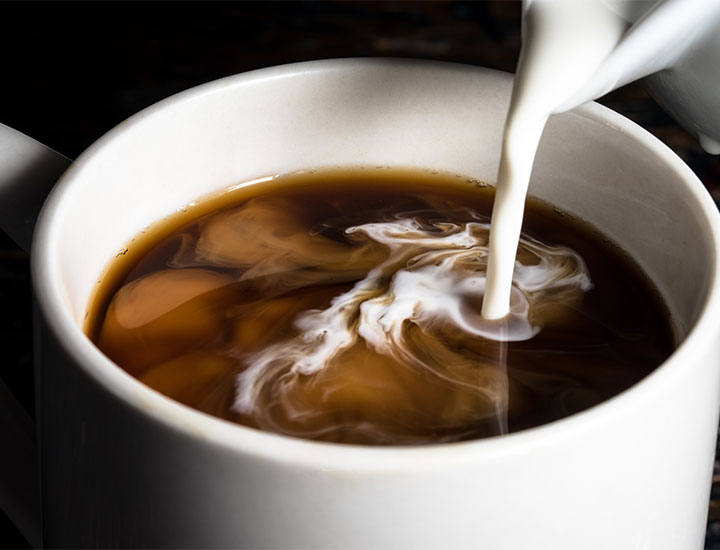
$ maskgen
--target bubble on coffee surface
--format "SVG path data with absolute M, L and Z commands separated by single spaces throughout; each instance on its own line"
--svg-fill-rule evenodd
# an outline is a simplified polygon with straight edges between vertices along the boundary
M 629 386 L 663 360 L 665 351 L 656 349 L 656 330 L 633 322 L 616 330 L 592 310 L 613 303 L 614 296 L 588 308 L 584 300 L 595 283 L 583 258 L 568 246 L 550 246 L 525 234 L 518 249 L 509 316 L 498 322 L 482 318 L 489 220 L 484 214 L 492 201 L 491 190 L 478 199 L 475 191 L 412 192 L 398 183 L 397 189 L 367 191 L 358 185 L 347 195 L 329 188 L 260 195 L 179 228 L 132 269 L 108 300 L 95 340 L 106 354 L 141 381 L 174 399 L 208 413 L 263 430 L 310 439 L 369 444 L 414 444 L 462 440 L 501 434 L 550 421 L 596 404 Z M 632 310 L 657 318 L 643 302 Z M 606 265 L 601 250 L 593 265 Z M 597 254 L 592 244 L 582 254 Z M 552 236 L 565 235 L 550 226 Z

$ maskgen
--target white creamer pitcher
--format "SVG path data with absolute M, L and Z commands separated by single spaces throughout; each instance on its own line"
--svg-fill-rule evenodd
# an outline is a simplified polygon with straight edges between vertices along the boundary
M 538 47 L 546 47 L 556 34 L 549 30 L 566 24 L 574 28 L 575 37 L 583 37 L 586 30 L 590 36 L 603 25 L 602 32 L 614 46 L 606 56 L 582 58 L 582 49 L 577 42 L 560 46 L 553 51 L 554 61 L 559 67 L 568 66 L 574 69 L 574 63 L 583 64 L 588 76 L 574 86 L 566 88 L 564 95 L 556 95 L 552 112 L 564 112 L 628 83 L 643 78 L 648 90 L 661 106 L 698 139 L 705 150 L 713 154 L 720 154 L 720 3 L 716 0 L 586 0 L 580 2 L 568 2 L 561 0 L 527 0 L 523 7 L 523 58 Z

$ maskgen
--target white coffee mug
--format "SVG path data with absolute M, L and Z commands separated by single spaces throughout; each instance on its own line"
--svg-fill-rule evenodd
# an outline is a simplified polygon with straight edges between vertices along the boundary
M 718 348 L 720 341 L 720 215 L 699 180 L 669 149 L 636 125 L 594 103 L 552 118 L 541 141 L 530 192 L 591 223 L 633 256 L 663 293 L 682 343 L 666 362 L 634 387 L 596 407 L 545 426 L 485 440 L 407 448 L 379 448 L 303 441 L 235 425 L 186 407 L 141 384 L 100 353 L 80 330 L 89 298 L 107 264 L 139 231 L 198 198 L 255 178 L 305 169 L 340 166 L 401 166 L 448 171 L 491 182 L 495 181 L 501 135 L 511 87 L 511 75 L 463 65 L 405 60 L 355 59 L 300 63 L 242 74 L 194 88 L 150 107 L 110 131 L 73 163 L 55 186 L 40 215 L 32 246 L 32 274 L 37 307 L 37 378 L 45 545 L 49 547 L 342 548 L 412 548 L 685 549 L 702 547 L 711 481 L 720 391 Z

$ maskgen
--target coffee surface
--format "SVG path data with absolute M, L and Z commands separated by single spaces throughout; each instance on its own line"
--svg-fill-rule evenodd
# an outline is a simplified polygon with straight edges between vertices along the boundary
M 489 218 L 494 189 L 465 177 L 417 171 L 367 168 L 291 174 L 244 186 L 198 204 L 136 237 L 109 268 L 91 304 L 86 330 L 98 347 L 131 375 L 173 399 L 210 414 L 262 430 L 322 441 L 385 445 L 423 444 L 483 438 L 537 426 L 585 410 L 627 389 L 657 367 L 675 348 L 667 310 L 647 278 L 619 249 L 587 225 L 540 201 L 529 199 L 515 267 L 509 317 L 492 322 L 481 315 L 488 251 Z

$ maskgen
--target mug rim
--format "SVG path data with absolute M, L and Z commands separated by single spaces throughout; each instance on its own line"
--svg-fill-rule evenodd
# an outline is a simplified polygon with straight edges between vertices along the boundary
M 610 416 L 619 414 L 657 386 L 672 383 L 674 378 L 682 375 L 688 357 L 710 343 L 720 321 L 720 215 L 708 192 L 690 168 L 667 146 L 643 128 L 608 108 L 593 102 L 572 110 L 574 115 L 611 126 L 644 147 L 671 170 L 678 181 L 682 181 L 705 220 L 714 249 L 709 280 L 709 289 L 697 319 L 673 353 L 647 376 L 626 390 L 588 409 L 546 424 L 501 436 L 458 442 L 405 446 L 375 446 L 313 441 L 258 430 L 218 418 L 184 405 L 148 387 L 111 361 L 91 342 L 63 304 L 58 275 L 54 269 L 53 234 L 67 191 L 82 173 L 82 169 L 95 155 L 132 127 L 160 110 L 229 88 L 238 88 L 268 79 L 289 78 L 312 72 L 322 72 L 355 67 L 421 66 L 430 69 L 444 68 L 512 77 L 509 73 L 459 63 L 397 58 L 345 58 L 286 64 L 237 74 L 209 82 L 172 95 L 140 111 L 111 129 L 83 152 L 58 181 L 41 211 L 33 238 L 31 253 L 31 267 L 36 306 L 68 356 L 96 383 L 125 404 L 168 428 L 236 452 L 246 453 L 266 459 L 314 468 L 330 468 L 336 471 L 364 469 L 381 471 L 452 467 L 466 461 L 493 460 L 506 453 L 527 452 L 533 448 L 573 434 L 591 424 L 604 421 Z

